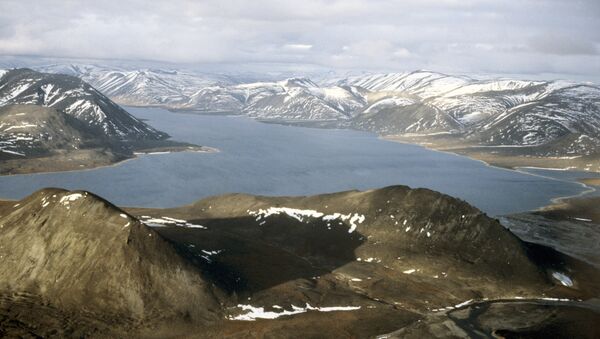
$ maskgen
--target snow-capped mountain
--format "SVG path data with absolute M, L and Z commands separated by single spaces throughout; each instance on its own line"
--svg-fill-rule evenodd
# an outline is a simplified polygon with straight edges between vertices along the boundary
M 256 83 L 235 86 L 235 90 L 243 92 L 245 99 L 243 112 L 252 117 L 263 119 L 270 119 L 294 121 L 301 120 L 321 121 L 326 120 L 346 120 L 352 117 L 355 112 L 365 105 L 366 101 L 363 91 L 353 86 L 345 86 L 321 87 L 308 79 L 302 78 L 293 78 L 282 81 L 271 83 Z
M 67 74 L 76 76 L 87 82 L 119 104 L 139 106 L 163 106 L 173 108 L 183 108 L 188 107 L 193 95 L 202 89 L 213 86 L 231 85 L 236 83 L 233 79 L 227 76 L 202 73 L 191 73 L 174 70 L 152 69 L 141 69 L 137 70 L 114 68 L 93 65 L 71 64 L 64 65 L 58 64 L 35 68 L 41 71 L 50 73 Z
M 246 94 L 244 90 L 236 90 L 232 88 L 217 85 L 202 88 L 192 94 L 186 102 L 181 107 L 200 112 L 206 112 L 239 114 L 243 109 L 246 99 Z
M 96 149 L 111 158 L 117 158 L 131 153 L 131 145 L 161 142 L 169 136 L 165 133 L 158 131 L 132 116 L 105 96 L 77 77 L 65 75 L 41 73 L 28 69 L 15 69 L 8 71 L 4 71 L 0 77 L 0 155 L 4 157 L 28 158 L 76 151 L 82 149 Z
M 568 154 L 577 155 L 587 155 L 600 152 L 600 88 L 588 85 L 572 84 L 540 94 L 535 98 L 511 105 L 501 112 L 484 120 L 482 124 L 466 134 L 467 139 L 474 139 L 483 144 L 490 145 L 532 146 L 544 147 L 547 154 L 554 155 Z M 545 91 L 551 85 L 545 85 Z
M 337 80 L 336 84 L 360 86 L 370 90 L 368 106 L 354 119 L 354 126 L 387 135 L 419 134 L 424 135 L 443 133 L 459 136 L 474 145 L 493 146 L 529 146 L 560 145 L 561 151 L 555 152 L 559 154 L 568 153 L 583 155 L 598 152 L 598 146 L 590 149 L 589 145 L 600 145 L 600 88 L 589 84 L 580 84 L 563 81 L 529 81 L 506 79 L 478 80 L 465 77 L 457 77 L 424 71 L 405 74 L 392 74 L 374 75 Z M 577 140 L 587 140 L 588 147 L 577 147 Z
M 146 139 L 155 140 L 163 139 L 167 136 L 132 116 L 104 95 L 82 80 L 72 76 L 57 74 L 40 73 L 29 69 L 16 69 L 6 72 L 0 79 L 0 106 L 15 105 L 35 105 L 54 108 L 75 118 L 84 124 L 98 135 L 126 140 L 142 140 Z
M 470 79 L 466 77 L 460 77 L 447 75 L 440 73 L 425 71 L 419 71 L 410 73 L 397 73 L 379 74 L 349 77 L 350 78 L 329 80 L 327 83 L 331 83 L 339 85 L 352 85 L 364 88 L 372 92 L 402 92 L 409 95 L 416 95 L 423 99 L 450 91 L 461 87 L 469 83 Z
M 202 112 L 224 112 L 238 114 L 244 113 L 250 116 L 263 119 L 300 120 L 327 120 L 346 119 L 366 104 L 364 94 L 354 86 L 335 86 L 321 87 L 308 79 L 300 78 L 291 78 L 284 81 L 240 83 L 234 78 L 222 75 L 153 69 L 130 70 L 109 68 L 102 66 L 71 64 L 65 65 L 57 64 L 37 68 L 46 72 L 70 74 L 78 77 L 89 83 L 116 102 L 127 105 L 142 106 L 158 106 L 174 109 L 184 109 Z

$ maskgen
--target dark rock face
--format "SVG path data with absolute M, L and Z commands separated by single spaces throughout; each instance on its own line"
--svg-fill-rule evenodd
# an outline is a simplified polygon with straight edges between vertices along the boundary
M 184 336 L 207 337 L 368 337 L 386 333 L 431 334 L 447 337 L 475 326 L 487 336 L 497 333 L 519 333 L 518 312 L 505 311 L 510 308 L 547 311 L 547 300 L 567 318 L 582 308 L 576 300 L 598 295 L 598 273 L 581 262 L 546 248 L 523 243 L 500 224 L 464 202 L 429 190 L 398 186 L 362 192 L 353 191 L 307 197 L 265 197 L 237 194 L 208 198 L 191 205 L 170 209 L 128 209 L 128 214 L 90 193 L 46 189 L 16 203 L 0 203 L 0 296 L 0 323 L 10 327 L 7 333 L 48 333 L 54 328 L 66 336 L 133 333 L 145 337 Z M 528 318 L 527 329 L 547 323 L 543 315 Z M 42 314 L 38 319 L 18 315 L 24 311 Z M 473 308 L 473 314 L 463 319 L 460 310 Z M 572 327 L 560 327 L 561 333 L 576 333 Z M 56 324 L 69 318 L 69 329 Z M 585 319 L 595 319 L 588 306 Z M 481 312 L 475 308 L 486 303 L 491 305 Z
M 445 311 L 456 309 L 456 305 L 485 300 L 504 300 L 517 301 L 521 298 L 536 299 L 557 296 L 573 298 L 595 295 L 599 292 L 583 280 L 599 278 L 586 264 L 570 262 L 562 255 L 522 242 L 499 224 L 464 202 L 429 190 L 398 186 L 363 192 L 354 191 L 308 197 L 261 197 L 236 194 L 205 199 L 189 206 L 163 210 L 132 210 L 134 214 L 181 219 L 207 228 L 163 227 L 155 229 L 213 278 L 215 282 L 230 294 L 229 311 L 232 319 L 246 319 L 256 312 L 248 310 L 250 306 L 278 314 L 297 311 L 297 307 L 358 307 L 351 312 L 324 313 L 316 320 L 309 312 L 271 320 L 243 323 L 237 331 L 261 328 L 261 334 L 293 338 L 307 326 L 318 328 L 329 336 L 351 334 L 360 337 L 387 333 L 434 313 L 447 318 Z M 579 282 L 567 289 L 552 276 L 557 272 L 563 272 Z M 508 323 L 504 328 L 510 329 L 513 320 L 500 320 L 488 333 Z M 332 321 L 352 329 L 352 333 L 332 329 Z M 370 319 L 371 327 L 358 319 Z M 531 326 L 539 324 L 536 317 Z
M 165 212 L 193 220 L 209 228 L 201 231 L 175 228 L 156 229 L 163 235 L 178 242 L 195 239 L 195 248 L 221 252 L 210 259 L 216 271 L 231 271 L 232 265 L 252 275 L 257 265 L 277 265 L 282 256 L 273 256 L 271 261 L 249 259 L 242 264 L 244 251 L 259 256 L 267 246 L 302 259 L 313 270 L 307 270 L 303 277 L 308 278 L 336 270 L 348 281 L 354 278 L 367 281 L 370 271 L 381 271 L 379 286 L 389 285 L 390 290 L 380 292 L 398 294 L 392 286 L 408 279 L 426 281 L 434 285 L 447 279 L 444 275 L 452 274 L 455 283 L 480 280 L 481 285 L 464 294 L 465 301 L 473 293 L 495 292 L 499 295 L 509 292 L 501 286 L 509 281 L 512 286 L 522 283 L 533 290 L 540 288 L 546 283 L 544 274 L 529 260 L 525 246 L 515 236 L 471 206 L 452 198 L 427 190 L 411 190 L 406 187 L 391 187 L 386 189 L 364 192 L 348 192 L 304 198 L 272 198 L 237 195 L 204 200 L 192 206 Z M 363 221 L 352 226 L 350 220 L 355 215 Z M 233 236 L 244 239 L 236 242 L 222 240 Z M 287 211 L 264 216 L 278 208 Z M 347 216 L 346 221 L 341 218 L 329 219 L 337 214 Z M 274 286 L 282 282 L 270 275 Z M 245 276 L 236 276 L 241 281 L 253 280 Z M 320 217 L 309 217 L 311 213 L 321 213 Z M 227 262 L 227 258 L 235 258 L 236 264 Z M 223 268 L 219 268 L 220 258 L 224 258 Z M 244 292 L 245 288 L 240 285 L 236 292 Z M 439 297 L 443 299 L 447 297 L 444 291 Z M 489 278 L 495 281 L 488 285 Z

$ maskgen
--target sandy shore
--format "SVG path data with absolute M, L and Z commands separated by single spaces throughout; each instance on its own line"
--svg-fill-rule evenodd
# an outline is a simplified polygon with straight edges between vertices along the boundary
M 579 179 L 579 181 L 587 185 L 593 186 L 597 186 L 600 187 L 600 178 L 587 178 L 583 179 Z
M 521 147 L 481 147 L 466 145 L 459 142 L 453 139 L 418 137 L 392 136 L 386 136 L 381 139 L 402 143 L 413 144 L 422 146 L 428 149 L 465 156 L 473 159 L 482 161 L 489 165 L 502 168 L 513 169 L 520 167 L 530 167 L 550 169 L 569 170 L 575 170 L 585 172 L 595 172 L 600 173 L 600 155 L 596 155 L 576 157 L 544 157 L 528 155 Z

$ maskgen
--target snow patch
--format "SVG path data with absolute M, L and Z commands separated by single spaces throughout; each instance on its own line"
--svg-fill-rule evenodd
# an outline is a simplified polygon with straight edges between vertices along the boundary
M 573 286 L 573 282 L 572 279 L 563 273 L 559 272 L 553 272 L 552 275 L 552 277 L 560 282 L 563 286 L 571 287 Z
M 350 226 L 348 233 L 354 232 L 359 224 L 362 224 L 365 220 L 365 216 L 357 213 L 342 214 L 342 213 L 325 214 L 316 210 L 304 209 L 297 209 L 285 207 L 271 207 L 267 209 L 260 209 L 257 211 L 252 211 L 248 210 L 247 213 L 252 216 L 256 217 L 256 221 L 275 215 L 285 214 L 301 222 L 304 222 L 306 218 L 320 218 L 324 221 L 329 222 L 337 220 L 348 221 Z M 264 220 L 261 224 L 264 224 Z
M 257 319 L 275 319 L 280 317 L 304 313 L 308 311 L 328 312 L 341 311 L 352 311 L 360 309 L 362 306 L 344 306 L 322 307 L 314 307 L 307 303 L 305 307 L 298 307 L 294 305 L 291 305 L 292 310 L 283 310 L 278 312 L 272 311 L 266 311 L 264 307 L 256 307 L 249 305 L 238 304 L 237 307 L 242 309 L 246 313 L 235 316 L 228 316 L 228 320 L 254 321 Z M 275 305 L 273 309 L 282 310 L 281 306 Z
M 74 193 L 62 197 L 59 202 L 63 204 L 63 205 L 67 205 L 71 202 L 75 201 L 84 197 L 83 194 L 79 193 Z
M 4 152 L 5 153 L 17 155 L 21 156 L 25 156 L 25 154 L 23 153 L 18 152 L 4 149 L 0 149 L 0 152 Z
M 376 258 L 370 257 L 369 258 L 363 259 L 362 260 L 362 261 L 370 263 L 373 262 L 377 262 L 377 263 L 381 262 L 381 260 Z
M 143 222 L 146 226 L 153 227 L 178 226 L 179 227 L 195 228 L 206 229 L 206 227 L 201 225 L 189 223 L 188 221 L 164 216 L 160 218 L 153 218 L 149 216 L 142 216 L 140 217 L 142 224 Z
M 541 298 L 541 300 L 550 301 L 571 301 L 570 299 L 566 298 L 559 298 L 543 297 L 545 298 Z

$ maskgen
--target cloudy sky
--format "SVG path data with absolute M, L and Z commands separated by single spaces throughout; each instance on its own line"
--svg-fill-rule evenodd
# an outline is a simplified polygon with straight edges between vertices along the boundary
M 383 71 L 405 71 L 424 69 L 455 73 L 478 73 L 539 75 L 600 81 L 600 0 L 529 0 L 509 1 L 487 0 L 306 0 L 292 1 L 270 0 L 177 0 L 163 1 L 129 0 L 74 1 L 70 0 L 0 0 L 0 55 L 32 56 L 155 61 L 216 68 L 254 67 L 259 70 L 274 64 L 281 68 Z

